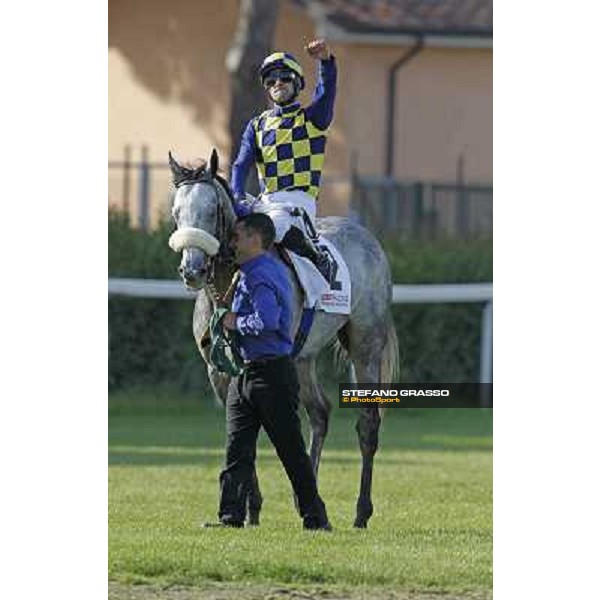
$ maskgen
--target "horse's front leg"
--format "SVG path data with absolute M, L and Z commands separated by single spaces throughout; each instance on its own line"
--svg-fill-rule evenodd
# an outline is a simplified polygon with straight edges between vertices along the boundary
M 193 318 L 193 332 L 199 351 L 207 366 L 208 377 L 216 400 L 221 406 L 225 406 L 229 387 L 234 380 L 230 376 L 220 373 L 212 367 L 209 360 L 210 346 L 210 339 L 208 327 L 213 308 L 204 289 L 197 295 Z M 259 525 L 261 507 L 263 501 L 255 468 L 254 468 L 247 496 L 247 505 L 248 525 Z
M 263 500 L 260 489 L 256 471 L 256 465 L 252 472 L 252 477 L 249 485 L 246 503 L 247 511 L 247 525 L 258 526 L 260 521 L 260 516 Z M 209 377 L 217 400 L 225 407 L 228 391 L 230 385 L 237 385 L 237 379 L 233 379 L 228 376 L 220 374 L 216 370 L 212 368 L 208 362 L 208 356 L 203 353 L 204 358 L 207 362 Z
M 263 499 L 260 490 L 255 466 L 252 473 L 252 478 L 248 489 L 247 502 L 247 524 L 251 526 L 258 526 L 260 521 L 260 512 L 262 507 Z M 235 380 L 226 375 L 221 374 L 211 367 L 208 360 L 208 350 L 201 352 L 206 362 L 210 381 L 217 401 L 223 406 L 225 406 L 229 387 L 231 385 L 236 385 Z
M 225 407 L 229 387 L 231 380 L 230 376 L 219 372 L 210 365 L 207 361 L 207 367 L 209 380 L 216 400 L 218 405 Z M 207 360 L 206 356 L 204 360 Z

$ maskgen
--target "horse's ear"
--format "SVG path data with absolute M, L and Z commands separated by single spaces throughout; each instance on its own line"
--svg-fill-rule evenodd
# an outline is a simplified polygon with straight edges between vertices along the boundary
M 169 151 L 168 155 L 169 161 L 169 165 L 173 175 L 175 176 L 180 174 L 182 170 L 182 168 L 173 157 L 171 151 Z
M 219 161 L 217 150 L 213 148 L 210 158 L 210 169 L 211 177 L 213 177 L 214 178 L 218 171 Z

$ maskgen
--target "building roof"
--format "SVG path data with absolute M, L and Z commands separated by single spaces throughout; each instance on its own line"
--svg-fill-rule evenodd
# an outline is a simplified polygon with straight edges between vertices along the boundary
M 493 0 L 291 0 L 296 4 L 308 9 L 314 13 L 315 8 L 328 23 L 340 28 L 349 34 L 408 35 L 420 34 L 425 35 L 491 37 L 493 30 Z

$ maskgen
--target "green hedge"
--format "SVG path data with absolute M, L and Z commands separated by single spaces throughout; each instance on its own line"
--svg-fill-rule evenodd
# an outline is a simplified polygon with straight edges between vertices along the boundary
M 132 227 L 126 214 L 117 210 L 109 209 L 108 216 L 108 256 L 109 276 L 116 277 L 163 278 L 172 278 L 177 277 L 177 270 L 180 257 L 168 248 L 168 239 L 173 228 L 169 222 L 164 221 L 160 223 L 156 230 L 146 233 Z
M 109 387 L 114 389 L 142 385 L 155 385 L 167 381 L 176 382 L 183 387 L 204 385 L 205 370 L 193 339 L 191 324 L 192 320 L 193 302 L 186 300 L 167 300 L 109 296 Z M 180 257 L 169 249 L 167 242 L 171 231 L 170 223 L 162 223 L 155 231 L 145 233 L 131 227 L 127 217 L 119 212 L 109 211 L 109 277 L 127 277 L 173 279 L 178 278 L 177 269 Z
M 138 385 L 156 385 L 171 382 L 184 389 L 207 389 L 206 370 L 196 348 L 191 329 L 193 305 L 191 301 L 140 299 L 110 296 L 109 301 L 109 387 L 122 389 Z M 410 382 L 436 382 L 477 381 L 481 316 L 481 305 L 469 304 L 431 305 L 394 305 L 393 312 L 400 345 L 404 380 Z M 488 241 L 399 242 L 392 240 L 383 240 L 391 263 L 394 283 L 443 283 L 492 281 L 492 244 Z M 167 243 L 171 228 L 167 222 L 148 234 L 131 227 L 124 214 L 109 211 L 109 276 L 176 279 L 179 256 L 169 249 Z M 330 360 L 320 362 L 329 371 Z
M 479 380 L 479 363 L 482 305 L 472 303 L 456 304 L 395 304 L 392 309 L 398 337 L 402 364 L 402 377 L 405 382 L 430 383 L 474 382 Z M 402 241 L 384 240 L 383 243 L 390 261 L 393 281 L 397 284 L 460 283 L 492 282 L 492 240 Z
M 454 240 L 432 241 L 398 241 L 389 239 L 381 241 L 389 258 L 392 274 L 392 278 L 395 284 L 458 283 L 492 282 L 492 240 Z

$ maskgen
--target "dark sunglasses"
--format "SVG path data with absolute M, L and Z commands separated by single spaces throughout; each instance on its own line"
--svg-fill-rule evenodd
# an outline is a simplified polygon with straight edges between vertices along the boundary
M 296 78 L 295 74 L 289 71 L 273 71 L 263 80 L 263 84 L 265 88 L 269 88 L 273 86 L 278 80 L 284 83 L 288 83 L 292 82 Z

